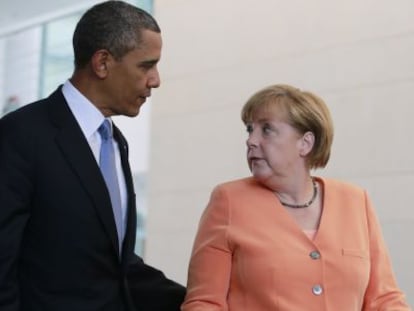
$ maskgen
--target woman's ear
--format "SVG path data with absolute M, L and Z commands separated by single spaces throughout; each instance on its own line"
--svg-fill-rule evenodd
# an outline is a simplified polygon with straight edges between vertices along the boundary
M 305 133 L 304 133 L 300 141 L 300 147 L 299 151 L 301 156 L 305 157 L 306 156 L 310 153 L 313 148 L 315 141 L 315 137 L 313 133 L 314 132 L 309 131 Z

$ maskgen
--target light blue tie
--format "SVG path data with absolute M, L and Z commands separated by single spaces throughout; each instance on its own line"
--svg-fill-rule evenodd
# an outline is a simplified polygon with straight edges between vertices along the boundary
M 112 128 L 109 120 L 105 119 L 101 126 L 99 127 L 98 131 L 101 137 L 101 141 L 100 157 L 99 161 L 101 170 L 109 192 L 115 221 L 117 229 L 119 245 L 120 254 L 122 249 L 122 243 L 124 236 L 124 224 L 122 218 L 122 212 L 120 192 L 116 169 L 115 158 L 115 154 L 114 147 L 112 139 Z

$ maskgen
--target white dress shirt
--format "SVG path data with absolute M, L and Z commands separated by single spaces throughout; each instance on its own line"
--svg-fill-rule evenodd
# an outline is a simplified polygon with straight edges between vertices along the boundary
M 101 138 L 98 132 L 98 129 L 104 120 L 105 118 L 95 105 L 94 105 L 67 80 L 62 87 L 62 92 L 66 100 L 88 143 L 99 166 L 99 159 L 101 143 Z M 119 146 L 115 139 L 113 140 L 115 151 L 115 157 L 118 180 L 120 188 L 122 215 L 123 222 L 126 229 L 127 192 L 124 174 L 122 169 Z M 112 127 L 112 121 L 109 117 L 110 122 Z

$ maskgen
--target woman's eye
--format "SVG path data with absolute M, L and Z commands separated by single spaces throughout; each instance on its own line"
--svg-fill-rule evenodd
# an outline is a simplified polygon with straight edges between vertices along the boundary
M 252 133 L 253 132 L 253 128 L 252 125 L 248 125 L 246 126 L 246 130 L 248 133 Z
M 262 129 L 263 133 L 267 134 L 271 132 L 271 127 L 267 124 L 265 124 Z

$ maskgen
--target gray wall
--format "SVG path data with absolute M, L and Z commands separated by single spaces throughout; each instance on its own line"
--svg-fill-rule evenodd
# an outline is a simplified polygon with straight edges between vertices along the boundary
M 212 187 L 217 183 L 249 174 L 245 162 L 245 131 L 239 119 L 240 109 L 247 97 L 260 88 L 272 83 L 287 83 L 316 92 L 325 99 L 333 115 L 336 131 L 332 157 L 327 169 L 314 173 L 354 182 L 368 190 L 375 205 L 392 258 L 399 283 L 413 305 L 414 299 L 414 273 L 411 267 L 414 257 L 410 241 L 414 233 L 414 190 L 414 150 L 411 134 L 414 130 L 414 124 L 411 120 L 414 113 L 414 27 L 412 21 L 414 2 L 407 0 L 386 1 L 382 0 L 316 1 L 236 0 L 157 0 L 154 12 L 162 27 L 164 39 L 164 55 L 160 67 L 163 85 L 155 93 L 152 102 L 149 211 L 146 259 L 164 270 L 170 276 L 185 283 L 187 265 L 199 217 L 206 204 Z

